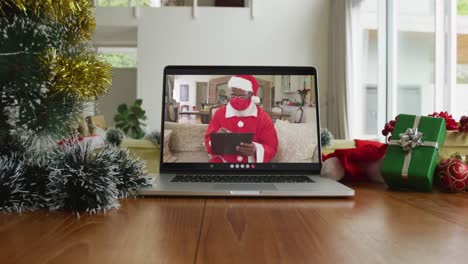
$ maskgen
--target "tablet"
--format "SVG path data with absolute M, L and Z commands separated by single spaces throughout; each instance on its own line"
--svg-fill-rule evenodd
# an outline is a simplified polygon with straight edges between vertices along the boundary
M 212 154 L 219 155 L 226 155 L 239 154 L 239 150 L 238 152 L 235 147 L 240 146 L 240 143 L 252 143 L 252 138 L 253 140 L 254 133 L 210 133 L 211 146 Z

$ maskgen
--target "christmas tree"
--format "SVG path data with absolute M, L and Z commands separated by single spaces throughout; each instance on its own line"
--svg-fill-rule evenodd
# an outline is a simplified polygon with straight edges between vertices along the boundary
M 116 146 L 108 145 L 96 153 L 86 144 L 81 144 L 76 137 L 83 102 L 93 100 L 99 96 L 105 94 L 110 83 L 110 74 L 111 66 L 100 59 L 92 49 L 90 41 L 95 25 L 92 2 L 88 0 L 0 0 L 0 186 L 0 211 L 20 211 L 46 207 L 52 210 L 62 209 L 93 212 L 118 207 L 117 197 L 133 193 L 138 184 L 142 183 L 143 165 L 129 156 L 127 152 L 117 152 Z M 59 148 L 57 141 L 71 137 L 67 144 Z M 82 188 L 86 182 L 86 191 Z M 51 201 L 59 202 L 52 205 Z
M 96 97 L 105 93 L 110 82 L 110 65 L 102 62 L 92 50 L 90 44 L 90 39 L 95 26 L 90 0 L 0 0 L 0 104 L 1 108 L 0 119 L 0 143 L 9 142 L 11 133 L 19 133 L 25 137 L 46 137 L 54 140 L 68 136 L 76 129 L 82 102 Z

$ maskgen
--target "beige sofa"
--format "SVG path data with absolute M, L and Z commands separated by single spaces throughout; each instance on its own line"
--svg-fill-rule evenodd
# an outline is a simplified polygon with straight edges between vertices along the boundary
M 204 137 L 208 124 L 186 124 L 170 122 L 165 122 L 164 129 L 164 146 L 165 148 L 169 147 L 170 154 L 164 152 L 164 161 L 183 162 L 207 162 L 209 158 L 204 146 Z
M 164 131 L 165 137 L 164 141 L 165 151 L 168 147 L 169 151 L 164 153 L 164 160 L 172 162 L 207 162 L 210 158 L 205 149 L 204 142 L 205 132 L 207 128 L 208 124 L 186 124 L 166 122 Z M 305 162 L 318 161 L 319 155 L 315 153 L 317 145 L 314 124 L 310 123 L 302 123 L 296 124 L 281 120 L 277 120 L 275 123 L 279 143 L 277 153 L 272 162 Z

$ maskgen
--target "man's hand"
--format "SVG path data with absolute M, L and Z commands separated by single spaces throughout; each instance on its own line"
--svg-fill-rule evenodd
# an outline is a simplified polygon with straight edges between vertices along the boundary
M 232 132 L 223 127 L 222 127 L 216 132 L 219 133 L 230 133 Z
M 254 156 L 256 152 L 256 148 L 255 144 L 251 143 L 241 143 L 241 145 L 239 146 L 237 146 L 237 150 L 244 155 L 249 156 Z

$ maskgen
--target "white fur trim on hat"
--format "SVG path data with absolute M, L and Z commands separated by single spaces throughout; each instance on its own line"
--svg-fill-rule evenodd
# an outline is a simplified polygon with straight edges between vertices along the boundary
M 252 95 L 251 100 L 254 104 L 259 104 L 260 102 L 260 98 L 257 96 L 253 96 Z
M 231 88 L 238 88 L 244 90 L 248 92 L 253 92 L 253 89 L 252 84 L 249 80 L 242 78 L 234 76 L 228 81 L 228 87 Z

